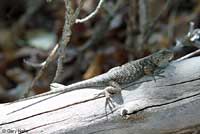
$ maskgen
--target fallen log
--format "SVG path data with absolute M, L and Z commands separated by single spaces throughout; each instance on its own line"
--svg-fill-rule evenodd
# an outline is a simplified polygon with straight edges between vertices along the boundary
M 58 134 L 62 133 L 73 134 L 91 134 L 95 133 L 102 134 L 122 134 L 120 133 L 129 134 L 168 134 L 172 133 L 183 134 L 196 134 L 200 133 L 200 57 L 193 58 L 177 62 L 173 62 L 165 69 L 163 75 L 166 77 L 157 77 L 155 82 L 151 77 L 147 76 L 138 81 L 132 83 L 124 87 L 121 95 L 114 96 L 113 99 L 115 106 L 112 113 L 107 107 L 107 115 L 105 111 L 105 97 L 92 98 L 98 93 L 103 90 L 95 89 L 82 89 L 66 93 L 61 95 L 37 104 L 16 112 L 11 113 L 11 112 L 50 96 L 46 96 L 9 104 L 8 103 L 0 105 L 0 133 L 9 133 L 13 132 L 24 133 L 38 133 L 42 134 L 53 133 Z

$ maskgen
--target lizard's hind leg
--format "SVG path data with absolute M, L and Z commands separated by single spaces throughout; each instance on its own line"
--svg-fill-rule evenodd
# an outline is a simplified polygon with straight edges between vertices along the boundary
M 104 89 L 105 90 L 100 93 L 96 95 L 98 96 L 103 95 L 105 95 L 106 100 L 105 105 L 105 110 L 107 109 L 107 105 L 112 112 L 114 110 L 112 109 L 116 106 L 112 103 L 114 102 L 112 101 L 111 97 L 116 94 L 121 93 L 121 89 L 120 85 L 116 82 L 115 81 L 111 81 L 107 84 L 110 85 Z

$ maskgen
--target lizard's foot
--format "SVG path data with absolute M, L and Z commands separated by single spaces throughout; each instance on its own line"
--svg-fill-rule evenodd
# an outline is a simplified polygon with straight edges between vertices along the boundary
M 152 75 L 154 76 L 152 76 L 155 82 L 156 82 L 155 76 L 156 78 L 156 76 L 161 78 L 165 78 L 165 76 L 160 74 L 164 73 L 164 69 L 163 71 L 164 67 L 158 67 L 157 70 L 156 69 Z
M 164 69 L 167 67 L 157 67 L 156 71 L 155 69 L 155 74 L 161 74 L 165 72 Z
M 164 78 L 166 76 L 160 74 L 164 73 L 164 69 L 163 71 L 164 67 L 157 67 L 157 68 L 155 71 L 152 67 L 146 66 L 144 68 L 144 73 L 147 75 L 152 76 L 154 81 L 156 82 L 156 77 L 155 79 L 156 75 L 158 77 Z
M 107 114 L 106 108 L 107 110 L 107 105 L 111 111 L 112 112 L 114 107 L 116 106 L 114 105 L 112 100 L 113 99 L 111 99 L 113 95 L 121 92 L 121 88 L 118 83 L 114 82 L 115 81 L 110 81 L 109 84 L 110 86 L 107 87 L 103 90 L 105 91 L 103 91 L 98 94 L 97 95 L 97 96 L 104 95 L 105 95 L 106 100 L 105 105 L 105 110 Z
M 156 76 L 160 78 L 165 78 L 165 76 L 163 75 L 157 74 L 155 73 L 151 75 L 155 83 L 156 81 Z

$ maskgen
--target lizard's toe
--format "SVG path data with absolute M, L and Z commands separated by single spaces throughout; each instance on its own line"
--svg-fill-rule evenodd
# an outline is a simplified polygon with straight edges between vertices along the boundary
M 107 87 L 107 89 L 106 87 L 104 91 L 106 99 L 105 105 L 105 109 L 107 109 L 107 105 L 112 113 L 113 109 L 115 106 L 111 98 L 115 93 L 111 92 L 112 93 L 108 92 L 114 87 Z
M 113 102 L 110 97 L 108 98 L 106 98 L 105 107 L 105 111 L 107 109 L 107 105 L 112 113 L 113 113 L 113 108 L 115 108 L 115 106 Z

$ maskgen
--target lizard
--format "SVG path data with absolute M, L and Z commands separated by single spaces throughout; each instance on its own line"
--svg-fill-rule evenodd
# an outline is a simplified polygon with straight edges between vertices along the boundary
M 107 72 L 103 74 L 99 75 L 87 80 L 82 81 L 66 86 L 61 84 L 55 83 L 51 83 L 50 85 L 51 91 L 46 93 L 35 96 L 26 99 L 24 100 L 36 98 L 43 96 L 54 94 L 54 95 L 41 100 L 24 107 L 19 109 L 12 112 L 10 113 L 13 113 L 21 110 L 36 104 L 49 99 L 71 91 L 80 89 L 96 87 L 103 86 L 105 87 L 103 91 L 95 96 L 104 95 L 105 95 L 106 99 L 106 106 L 108 103 L 112 95 L 121 92 L 121 86 L 119 85 L 130 83 L 139 79 L 146 75 L 151 75 L 153 76 L 156 71 L 157 70 L 167 65 L 172 58 L 173 58 L 174 54 L 171 50 L 167 49 L 163 49 L 143 58 L 133 61 L 131 61 L 123 65 L 115 67 L 111 69 Z

